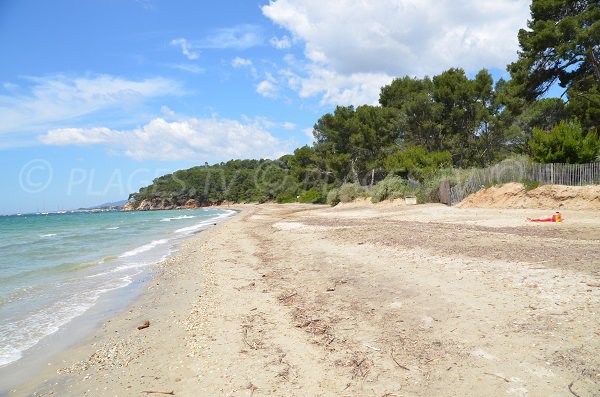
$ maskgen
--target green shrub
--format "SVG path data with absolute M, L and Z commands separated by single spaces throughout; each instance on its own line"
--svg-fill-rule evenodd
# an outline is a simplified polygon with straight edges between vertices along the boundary
M 385 200 L 391 200 L 397 198 L 404 197 L 410 194 L 411 190 L 404 179 L 398 176 L 388 175 L 387 177 L 375 185 L 371 192 L 371 199 L 374 204 Z
M 276 198 L 276 202 L 281 204 L 286 203 L 295 203 L 297 200 L 297 196 L 294 194 L 287 192 L 279 194 Z
M 458 176 L 454 173 L 452 169 L 440 169 L 428 175 L 428 177 L 424 179 L 414 191 L 414 195 L 417 197 L 417 201 L 419 204 L 431 202 L 439 202 L 439 188 L 443 180 L 444 181 L 448 181 L 452 187 L 456 183 Z
M 325 202 L 326 198 L 321 190 L 316 188 L 312 188 L 300 194 L 299 200 L 301 203 L 316 204 L 321 204 Z
M 578 122 L 568 122 L 562 121 L 549 131 L 545 131 L 538 128 L 533 129 L 533 135 L 529 143 L 533 158 L 535 161 L 543 163 L 565 163 L 572 164 L 592 162 L 600 153 L 600 141 L 594 132 L 584 133 L 581 126 Z
M 536 189 L 537 187 L 541 186 L 541 183 L 533 181 L 523 181 L 522 184 L 524 185 L 526 192 L 532 190 Z
M 328 192 L 326 200 L 326 203 L 332 206 L 333 206 L 337 205 L 340 201 L 339 194 L 339 189 L 335 188 L 333 188 Z
M 345 203 L 354 201 L 357 197 L 366 197 L 366 193 L 364 188 L 360 184 L 356 183 L 345 183 L 340 187 L 339 192 L 339 201 Z
M 436 173 L 440 169 L 446 168 L 452 166 L 452 154 L 447 151 L 436 151 L 430 152 L 423 147 L 417 146 L 411 146 L 391 154 L 384 161 L 386 171 L 390 173 L 394 173 L 402 176 L 406 178 L 410 177 L 421 182 L 425 179 Z

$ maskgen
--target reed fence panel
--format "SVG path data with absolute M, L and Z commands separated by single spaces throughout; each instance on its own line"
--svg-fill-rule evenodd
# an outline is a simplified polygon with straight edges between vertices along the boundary
M 542 184 L 551 184 L 577 186 L 600 184 L 600 162 L 584 164 L 569 164 L 555 163 L 547 164 L 529 163 L 521 161 L 505 161 L 487 168 L 472 170 L 467 178 L 450 189 L 450 199 L 451 205 L 457 204 L 469 195 L 478 191 L 485 186 L 513 182 L 536 182 Z

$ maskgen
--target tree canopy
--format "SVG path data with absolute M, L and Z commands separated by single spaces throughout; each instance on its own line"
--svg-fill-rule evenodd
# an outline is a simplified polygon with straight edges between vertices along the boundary
M 507 67 L 512 76 L 511 85 L 513 96 L 519 97 L 528 102 L 534 101 L 548 92 L 555 83 L 559 85 L 568 99 L 570 112 L 579 118 L 585 128 L 597 128 L 600 122 L 600 2 L 596 0 L 533 0 L 531 6 L 531 18 L 528 22 L 528 30 L 521 29 L 518 36 L 521 49 L 518 59 Z
M 161 199 L 180 206 L 191 200 L 200 203 L 231 201 L 323 202 L 326 197 L 361 195 L 365 187 L 381 181 L 380 197 L 387 197 L 390 190 L 402 190 L 412 183 L 427 183 L 427 178 L 451 167 L 482 167 L 502 160 L 513 153 L 530 155 L 533 161 L 579 163 L 600 159 L 600 142 L 597 137 L 600 129 L 600 2 L 596 0 L 533 0 L 528 28 L 520 31 L 518 37 L 521 49 L 516 60 L 507 67 L 512 79 L 495 81 L 485 68 L 471 77 L 461 68 L 451 68 L 431 77 L 399 77 L 380 89 L 379 106 L 339 106 L 319 118 L 313 128 L 315 142 L 277 160 L 235 160 L 183 170 L 155 179 L 152 184 L 131 195 L 133 201 Z M 563 88 L 563 96 L 558 98 L 545 97 L 555 85 Z M 343 183 L 349 183 L 346 189 L 337 190 Z

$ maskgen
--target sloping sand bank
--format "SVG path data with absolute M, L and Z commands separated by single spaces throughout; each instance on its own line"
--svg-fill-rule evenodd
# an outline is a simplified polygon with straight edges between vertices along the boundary
M 162 264 L 162 270 L 141 298 L 127 311 L 106 323 L 78 347 L 68 350 L 51 362 L 46 371 L 11 395 L 66 396 L 162 396 L 153 392 L 172 393 L 176 396 L 537 396 L 600 395 L 600 219 L 597 212 L 566 211 L 569 221 L 561 224 L 528 224 L 525 219 L 545 211 L 450 208 L 442 205 L 333 208 L 295 205 L 248 206 L 241 214 L 186 242 L 179 253 Z M 145 320 L 151 321 L 148 329 L 136 329 Z
M 565 209 L 596 210 L 600 209 L 600 185 L 580 186 L 546 185 L 527 191 L 522 183 L 508 183 L 483 189 L 467 197 L 460 203 L 456 206 L 463 208 L 528 208 L 551 209 Z

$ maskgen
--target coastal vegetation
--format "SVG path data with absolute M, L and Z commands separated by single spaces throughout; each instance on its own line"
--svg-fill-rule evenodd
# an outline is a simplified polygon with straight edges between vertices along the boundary
M 499 79 L 495 83 L 490 71 L 483 69 L 470 78 L 462 68 L 452 68 L 432 77 L 417 78 L 408 76 L 398 78 L 380 89 L 379 105 L 340 106 L 319 118 L 313 128 L 314 142 L 276 160 L 233 160 L 219 164 L 194 167 L 155 179 L 154 183 L 129 196 L 134 207 L 144 201 L 163 200 L 174 206 L 183 206 L 191 200 L 199 205 L 222 202 L 276 202 L 335 203 L 369 195 L 376 201 L 412 194 L 422 201 L 433 200 L 441 180 L 452 180 L 452 170 L 487 166 L 515 156 L 526 156 L 535 162 L 582 163 L 600 160 L 600 4 L 595 0 L 533 0 L 528 28 L 519 32 L 520 51 L 517 60 L 509 65 L 510 80 Z

